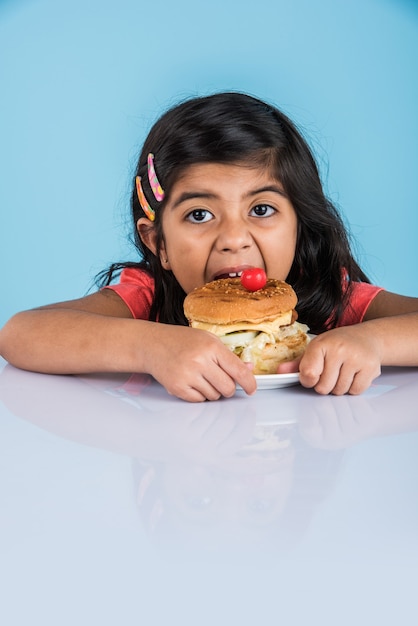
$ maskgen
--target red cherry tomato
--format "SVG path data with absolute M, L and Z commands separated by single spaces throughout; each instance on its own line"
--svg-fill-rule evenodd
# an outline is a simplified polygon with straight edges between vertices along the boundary
M 263 288 L 266 284 L 267 278 L 265 271 L 261 268 L 249 268 L 251 269 L 244 270 L 241 276 L 241 283 L 247 290 L 252 291 L 256 291 Z

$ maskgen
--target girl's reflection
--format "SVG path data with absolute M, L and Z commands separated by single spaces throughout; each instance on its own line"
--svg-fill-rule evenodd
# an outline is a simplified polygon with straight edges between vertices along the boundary
M 299 387 L 280 391 L 263 391 L 250 398 L 238 393 L 234 398 L 213 403 L 189 404 L 171 397 L 148 377 L 134 375 L 125 381 L 122 377 L 53 377 L 19 371 L 7 365 L 0 374 L 0 399 L 15 414 L 65 438 L 132 457 L 136 501 L 143 526 L 153 537 L 187 545 L 203 541 L 209 546 L 218 545 L 221 538 L 228 544 L 268 543 L 270 549 L 291 545 L 303 535 L 320 503 L 333 489 L 341 469 L 346 448 L 365 438 L 418 429 L 418 416 L 406 407 L 399 416 L 399 398 L 409 384 L 417 399 L 416 374 L 390 379 L 395 383 L 375 395 L 354 397 L 319 397 Z

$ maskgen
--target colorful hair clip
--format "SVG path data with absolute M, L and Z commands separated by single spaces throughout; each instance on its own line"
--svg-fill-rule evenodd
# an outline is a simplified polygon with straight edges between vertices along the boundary
M 151 188 L 155 197 L 158 202 L 162 201 L 164 197 L 164 192 L 160 184 L 155 170 L 154 163 L 154 156 L 151 152 L 148 155 L 148 176 Z
M 139 202 L 143 210 L 147 217 L 151 221 L 155 221 L 155 213 L 154 209 L 152 209 L 147 200 L 142 189 L 141 179 L 138 175 L 136 178 L 136 189 Z

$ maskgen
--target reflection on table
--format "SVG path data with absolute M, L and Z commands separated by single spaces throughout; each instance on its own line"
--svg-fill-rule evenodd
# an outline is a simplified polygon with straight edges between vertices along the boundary
M 292 549 L 303 537 L 321 505 L 332 493 L 344 467 L 346 449 L 366 440 L 418 430 L 418 377 L 416 369 L 387 369 L 370 390 L 361 396 L 323 397 L 299 386 L 259 392 L 251 398 L 238 391 L 233 398 L 212 402 L 190 404 L 169 396 L 164 389 L 149 377 L 144 375 L 65 377 L 26 373 L 6 364 L 0 372 L 0 413 L 6 409 L 12 414 L 58 436 L 80 444 L 121 454 L 132 459 L 133 493 L 143 531 L 158 544 L 212 550 L 214 546 L 243 547 L 268 545 L 271 554 Z

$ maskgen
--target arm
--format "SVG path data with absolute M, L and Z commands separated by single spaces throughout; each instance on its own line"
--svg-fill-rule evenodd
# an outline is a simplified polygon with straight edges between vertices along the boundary
M 407 297 L 388 292 L 382 291 L 374 299 L 369 306 L 365 316 L 365 321 L 370 332 L 376 335 L 376 339 L 380 342 L 382 365 L 408 366 L 418 366 L 418 298 Z
M 418 366 L 418 298 L 411 298 L 383 291 L 374 298 L 369 306 L 363 323 L 334 329 L 317 336 L 309 345 L 299 364 L 301 383 L 307 387 L 313 387 L 319 393 L 340 395 L 345 393 L 358 394 L 367 389 L 375 378 L 380 375 L 381 367 L 386 365 L 407 366 Z
M 96 372 L 137 372 L 148 373 L 165 386 L 170 393 L 186 400 L 198 401 L 234 395 L 236 382 L 249 393 L 254 393 L 256 386 L 252 372 L 214 336 L 206 332 L 184 327 L 133 319 L 128 308 L 119 296 L 111 290 L 104 290 L 80 299 L 56 304 L 18 313 L 0 330 L 0 354 L 12 364 L 19 368 L 46 373 L 61 374 L 76 374 Z
M 12 364 L 19 368 L 46 373 L 61 374 L 73 374 L 100 371 L 123 371 L 123 362 L 116 363 L 117 351 L 112 344 L 119 329 L 123 337 L 123 331 L 132 320 L 132 316 L 123 301 L 113 291 L 105 290 L 80 299 L 54 304 L 18 313 L 8 321 L 0 332 L 0 353 Z M 128 354 L 125 354 L 126 366 L 128 365 Z

